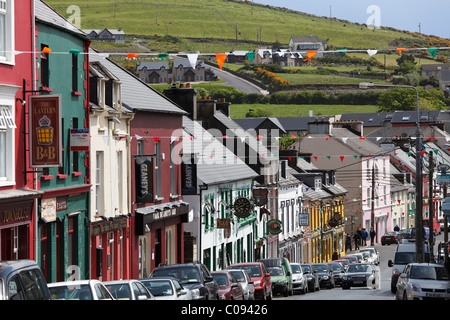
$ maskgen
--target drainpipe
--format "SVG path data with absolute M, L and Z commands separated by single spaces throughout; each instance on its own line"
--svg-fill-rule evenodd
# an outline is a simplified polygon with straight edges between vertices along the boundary
M 30 8 L 31 30 L 31 51 L 33 52 L 31 56 L 31 60 L 32 68 L 31 66 L 32 81 L 31 85 L 34 92 L 37 88 L 36 81 L 36 57 L 35 53 L 36 43 L 36 39 L 35 8 L 35 0 L 30 0 Z M 34 239 L 34 259 L 37 263 L 38 259 L 38 200 L 36 197 L 34 200 L 34 213 L 35 211 L 34 231 L 33 235 Z M 33 186 L 36 191 L 38 188 L 38 174 L 37 169 L 34 169 L 33 178 Z M 28 124 L 24 123 L 24 127 Z M 28 170 L 28 168 L 25 169 Z

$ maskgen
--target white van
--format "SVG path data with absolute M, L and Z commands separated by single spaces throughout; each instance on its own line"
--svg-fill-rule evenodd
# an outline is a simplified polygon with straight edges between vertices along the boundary
M 397 245 L 394 258 L 394 261 L 390 260 L 388 262 L 388 266 L 393 268 L 391 280 L 391 292 L 394 293 L 396 292 L 396 285 L 399 277 L 408 263 L 416 262 L 416 246 L 415 239 L 402 239 L 401 243 Z M 430 253 L 428 244 L 424 244 L 424 262 L 430 261 Z

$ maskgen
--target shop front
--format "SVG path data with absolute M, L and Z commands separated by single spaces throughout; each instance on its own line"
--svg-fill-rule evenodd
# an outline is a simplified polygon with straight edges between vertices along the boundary
M 40 192 L 33 190 L 9 190 L 1 192 L 0 197 L 0 261 L 5 260 L 34 259 L 34 214 L 34 202 L 36 198 L 40 196 Z
M 166 203 L 135 209 L 135 231 L 138 243 L 138 259 L 133 258 L 133 261 L 139 260 L 138 269 L 138 274 L 140 278 L 148 277 L 153 269 L 162 263 L 167 264 L 175 264 L 184 262 L 184 228 L 183 223 L 188 222 L 189 204 L 183 201 L 175 201 Z

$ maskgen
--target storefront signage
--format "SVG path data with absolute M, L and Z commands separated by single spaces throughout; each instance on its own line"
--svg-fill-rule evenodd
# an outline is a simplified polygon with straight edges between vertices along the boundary
M 181 165 L 182 183 L 182 194 L 185 195 L 196 195 L 197 193 L 197 165 L 194 160 L 194 156 L 193 154 L 190 160 L 191 161 L 183 161 Z
M 266 189 L 255 189 L 253 190 L 253 194 L 254 204 L 257 206 L 263 206 L 267 204 L 268 198 L 268 190 Z
M 89 129 L 71 129 L 70 132 L 70 151 L 89 151 Z
M 56 211 L 57 203 L 56 198 L 49 198 L 45 199 L 41 199 L 41 218 L 45 220 L 46 223 L 56 221 Z
M 267 230 L 270 234 L 275 235 L 277 235 L 281 233 L 282 231 L 282 223 L 280 220 L 276 219 L 272 219 L 267 222 Z
M 299 215 L 299 226 L 309 226 L 309 213 L 307 212 L 300 212 Z
M 1 226 L 26 223 L 30 223 L 32 219 L 32 207 L 33 201 L 25 201 L 27 202 L 13 203 L 8 203 L 0 205 L 0 226 Z
M 153 178 L 154 166 L 152 157 L 148 156 L 136 156 L 135 164 L 136 164 L 135 168 L 136 198 L 136 203 L 149 203 L 154 202 L 154 189 Z
M 61 115 L 61 95 L 39 95 L 39 96 L 29 96 L 29 120 L 30 156 L 30 167 L 58 167 L 61 165 L 62 145 Z
M 231 227 L 230 223 L 230 219 L 217 219 L 216 228 L 219 229 L 229 229 Z
M 97 236 L 101 234 L 119 230 L 123 229 L 127 227 L 127 219 L 118 219 L 120 220 L 109 221 L 111 222 L 106 222 L 94 225 L 92 225 L 91 230 L 91 236 Z

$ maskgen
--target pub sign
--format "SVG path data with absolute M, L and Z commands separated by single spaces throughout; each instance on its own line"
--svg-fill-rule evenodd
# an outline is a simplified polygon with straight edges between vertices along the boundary
M 29 96 L 29 127 L 30 149 L 30 167 L 36 168 L 39 167 L 57 167 L 61 166 L 62 154 L 62 141 L 61 118 L 61 94 L 53 95 L 35 95 Z
M 153 177 L 154 167 L 153 160 L 151 156 L 136 156 L 135 165 L 135 172 L 136 194 L 136 203 L 149 203 L 154 202 L 154 190 Z
M 183 160 L 181 164 L 181 184 L 182 182 L 181 190 L 183 195 L 197 195 L 197 165 L 195 162 L 195 155 L 191 155 L 187 160 L 188 161 Z

